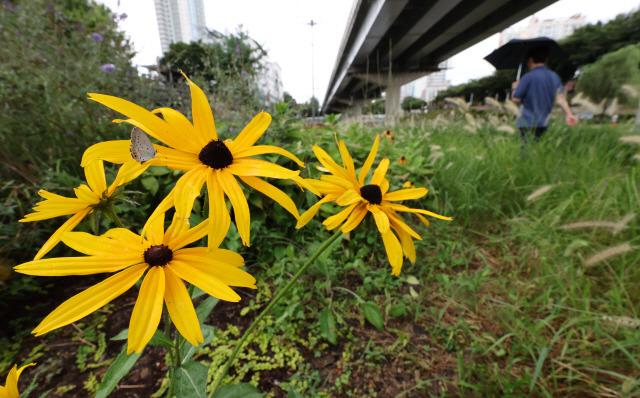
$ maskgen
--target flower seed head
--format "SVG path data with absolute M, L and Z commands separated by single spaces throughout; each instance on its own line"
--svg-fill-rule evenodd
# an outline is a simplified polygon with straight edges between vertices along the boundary
M 173 251 L 168 247 L 164 245 L 153 245 L 147 249 L 144 253 L 143 257 L 145 262 L 151 266 L 163 266 L 169 263 L 172 259 Z
M 382 194 L 379 185 L 369 184 L 371 185 L 366 185 L 360 188 L 360 195 L 370 203 L 375 205 L 379 205 L 382 200 Z
M 214 169 L 222 169 L 233 163 L 233 156 L 225 143 L 219 140 L 211 140 L 200 152 L 198 156 L 199 160 L 204 164 Z

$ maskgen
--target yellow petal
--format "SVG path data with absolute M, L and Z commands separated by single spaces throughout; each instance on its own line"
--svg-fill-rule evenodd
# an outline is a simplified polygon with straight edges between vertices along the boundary
M 357 192 L 352 189 L 345 191 L 337 200 L 336 198 L 336 203 L 340 206 L 347 206 L 356 203 L 365 201 L 362 197 L 359 192 Z
M 131 316 L 128 335 L 127 354 L 133 352 L 140 353 L 144 347 L 149 341 L 154 334 L 159 324 L 162 313 L 164 293 L 165 293 L 165 274 L 162 267 L 155 266 L 150 268 L 141 285 L 139 294 Z
M 31 261 L 19 265 L 14 268 L 16 272 L 30 275 L 49 276 L 90 275 L 88 274 L 109 273 L 119 271 L 131 265 L 143 262 L 142 253 L 137 255 L 129 254 L 121 256 L 97 256 L 75 257 L 50 258 Z
M 141 236 L 145 236 L 152 223 L 154 222 L 156 218 L 163 214 L 167 211 L 174 206 L 174 195 L 175 187 L 161 202 L 152 213 L 149 217 L 144 226 L 141 232 Z
M 45 255 L 54 247 L 60 242 L 62 234 L 72 230 L 74 228 L 83 220 L 85 216 L 93 210 L 91 208 L 87 208 L 74 215 L 70 218 L 61 226 L 56 230 L 37 253 L 33 260 L 41 259 Z
M 216 140 L 218 139 L 215 127 L 213 115 L 208 101 L 204 92 L 183 73 L 182 74 L 188 82 L 191 94 L 192 106 L 192 113 L 194 129 L 198 137 L 198 142 L 206 144 L 212 140 Z
M 359 225 L 362 221 L 368 212 L 366 204 L 362 204 L 353 210 L 349 218 L 342 227 L 341 230 L 343 233 L 347 233 L 351 231 Z
M 183 219 L 179 217 L 174 213 L 172 221 L 170 225 L 166 230 L 164 234 L 163 240 L 163 244 L 167 246 L 172 247 L 172 250 L 176 250 L 171 246 L 171 242 L 175 241 L 177 236 L 182 234 L 189 229 L 190 225 L 188 220 Z
M 164 147 L 156 147 L 157 151 L 157 159 L 152 159 L 151 161 L 157 160 L 161 164 L 174 170 L 187 171 L 199 166 L 202 166 L 202 162 L 198 158 L 199 151 L 195 153 Z M 146 164 L 150 162 L 145 162 Z
M 384 199 L 384 195 L 386 195 L 389 189 L 389 181 L 385 178 L 384 178 L 380 185 L 379 184 L 382 196 L 383 194 L 383 201 Z
M 392 275 L 399 276 L 402 266 L 403 258 L 403 254 L 402 247 L 398 239 L 390 228 L 382 235 L 383 241 L 392 270 Z
M 207 142 L 200 141 L 198 136 L 194 130 L 194 127 L 191 123 L 182 113 L 170 108 L 160 108 L 152 111 L 152 113 L 156 114 L 160 113 L 168 124 L 173 127 L 174 131 L 178 133 L 181 144 L 180 148 L 190 152 L 198 153 Z
M 423 240 L 418 233 L 417 233 L 404 222 L 393 210 L 389 210 L 382 208 L 382 209 L 389 218 L 392 226 L 397 229 L 402 229 L 406 233 L 418 240 Z
M 93 192 L 97 195 L 101 195 L 107 190 L 105 173 L 103 163 L 102 161 L 95 161 L 87 165 L 84 169 L 86 180 L 88 185 Z
M 63 235 L 61 240 L 68 246 L 73 249 L 84 254 L 94 256 L 112 256 L 119 257 L 137 255 L 141 257 L 146 247 L 140 243 L 139 236 L 133 234 L 134 240 L 122 241 L 103 236 L 96 236 L 83 232 L 68 232 Z
M 399 237 L 404 254 L 413 264 L 416 260 L 416 255 L 414 242 L 410 235 L 403 230 L 394 220 L 391 220 L 391 227 L 395 230 Z
M 207 187 L 209 198 L 208 240 L 208 248 L 211 250 L 217 248 L 222 242 L 226 236 L 230 226 L 231 220 L 224 197 L 224 191 L 217 178 L 217 174 L 209 173 L 207 179 Z
M 384 179 L 390 162 L 389 159 L 384 158 L 380 163 L 374 172 L 370 184 L 379 185 L 381 184 Z
M 160 245 L 164 243 L 164 226 L 165 214 L 163 213 L 154 218 L 153 222 L 150 222 L 146 237 L 147 241 L 152 245 Z
M 384 234 L 389 230 L 390 225 L 388 216 L 376 205 L 371 204 L 367 204 L 366 209 L 371 212 L 374 217 L 375 222 L 379 231 Z
M 144 127 L 143 130 L 153 137 L 163 142 L 176 148 L 181 148 L 180 140 L 177 133 L 163 120 L 159 117 L 145 109 L 129 101 L 116 97 L 101 94 L 89 93 L 89 99 L 100 103 L 132 119 Z
M 196 346 L 204 341 L 198 319 L 191 299 L 181 279 L 176 276 L 170 269 L 165 269 L 165 291 L 164 298 L 169 314 L 177 329 L 180 333 L 191 345 Z
M 330 196 L 326 196 L 320 200 L 311 207 L 305 212 L 301 215 L 296 226 L 296 230 L 300 228 L 307 224 L 315 215 L 318 211 L 321 205 L 328 202 L 332 201 L 334 198 Z
M 77 197 L 88 204 L 96 204 L 100 202 L 101 197 L 95 193 L 87 186 L 83 184 L 78 187 L 79 188 L 74 188 L 74 192 Z
M 198 240 L 202 238 L 207 234 L 209 222 L 209 219 L 203 221 L 195 227 L 186 230 L 165 243 L 168 246 L 174 251 L 175 251 Z M 181 220 L 174 217 L 175 222 L 183 222 L 187 223 L 189 220 Z
M 341 177 L 333 175 L 323 175 L 320 182 L 328 183 L 334 185 L 334 190 L 329 193 L 338 193 L 338 187 L 342 188 L 342 193 L 345 189 L 348 190 L 353 190 L 357 189 L 359 191 L 360 186 L 355 186 L 349 181 Z
M 290 178 L 302 189 L 306 189 L 308 190 L 317 196 L 321 196 L 321 193 L 316 189 L 314 184 L 309 183 L 310 179 L 305 179 L 299 176 L 298 176 Z
M 453 219 L 450 217 L 442 216 L 432 212 L 426 210 L 420 209 L 415 209 L 399 204 L 388 202 L 382 201 L 381 205 L 392 209 L 398 211 L 408 212 L 418 214 L 423 214 L 427 215 L 444 220 L 448 220 L 449 221 Z
M 375 159 L 377 152 L 379 144 L 379 135 L 376 135 L 372 148 L 361 170 L 360 171 L 358 180 L 360 185 L 364 185 L 365 178 L 371 167 Z
M 220 249 L 211 252 L 204 248 L 188 248 L 175 253 L 174 259 L 196 269 L 205 274 L 210 278 L 218 280 L 229 286 L 233 286 L 255 288 L 256 281 L 254 277 L 241 269 L 234 264 L 225 263 L 218 255 Z
M 256 115 L 248 125 L 239 133 L 237 137 L 229 146 L 233 154 L 251 146 L 261 137 L 268 127 L 271 122 L 271 115 L 263 111 Z
M 127 269 L 118 273 L 72 297 L 59 306 L 42 321 L 32 332 L 38 336 L 76 321 L 102 307 L 125 292 L 138 281 L 147 267 L 145 263 Z
M 387 193 L 383 198 L 384 200 L 391 201 L 395 201 L 416 199 L 420 198 L 426 195 L 428 191 L 426 188 L 414 188 L 412 189 L 403 189 L 396 191 Z
M 220 185 L 229 199 L 234 209 L 235 221 L 238 231 L 244 245 L 249 247 L 250 241 L 250 214 L 248 204 L 241 188 L 236 180 L 231 173 L 227 172 L 225 168 L 221 170 L 216 170 L 217 178 Z
M 109 141 L 95 144 L 86 149 L 81 160 L 81 167 L 87 167 L 88 164 L 96 160 L 102 160 L 117 164 L 122 164 L 132 159 L 130 149 L 131 144 L 130 140 L 119 140 L 115 141 Z
M 332 230 L 339 226 L 351 213 L 358 203 L 355 203 L 336 214 L 327 218 L 323 223 L 328 230 Z
M 240 176 L 250 176 L 267 177 L 283 179 L 288 179 L 299 175 L 300 171 L 293 171 L 273 163 L 251 158 L 241 158 L 239 159 L 234 159 L 233 163 L 224 169 L 232 174 Z
M 320 147 L 318 145 L 314 145 L 312 148 L 318 160 L 326 168 L 334 175 L 340 177 L 345 180 L 350 182 L 351 181 L 350 177 L 348 173 L 344 168 L 337 164 L 329 154 Z
M 186 263 L 177 260 L 173 260 L 168 264 L 163 267 L 168 268 L 180 278 L 198 287 L 211 296 L 227 301 L 236 302 L 240 301 L 240 296 L 231 289 L 230 287 L 219 280 L 211 277 L 207 274 Z
M 244 176 L 240 176 L 240 179 L 248 185 L 272 199 L 280 205 L 297 219 L 300 218 L 296 205 L 286 193 L 272 185 L 256 177 Z
M 21 374 L 26 367 L 33 366 L 35 365 L 35 363 L 31 363 L 21 367 L 20 369 L 17 369 L 17 365 L 14 365 L 7 376 L 6 381 L 5 387 L 0 386 L 0 397 L 4 395 L 7 398 L 19 398 L 18 381 Z
M 109 187 L 107 192 L 107 196 L 112 195 L 116 189 L 120 186 L 125 184 L 133 180 L 143 173 L 149 166 L 148 162 L 142 163 L 137 162 L 133 159 L 129 159 L 129 160 L 122 164 L 118 171 L 117 175 L 112 183 Z
M 355 168 L 354 164 L 353 159 L 350 155 L 344 141 L 340 140 L 339 145 L 339 151 L 345 168 L 350 181 L 356 186 L 358 185 L 355 172 Z
M 272 153 L 278 154 L 286 157 L 296 162 L 299 166 L 304 167 L 304 163 L 294 155 L 288 151 L 282 148 L 276 146 L 263 145 L 259 146 L 253 146 L 247 147 L 233 154 L 234 159 L 245 157 L 253 156 Z
M 201 164 L 200 166 L 192 169 L 179 178 L 173 191 L 174 193 L 174 201 L 176 212 L 181 218 L 188 219 L 191 213 L 194 201 L 200 194 L 207 175 L 211 169 Z

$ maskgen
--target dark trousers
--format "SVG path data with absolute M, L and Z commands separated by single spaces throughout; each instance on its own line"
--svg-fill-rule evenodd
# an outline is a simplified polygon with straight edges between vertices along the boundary
M 547 127 L 519 127 L 521 139 L 522 139 L 524 144 L 529 141 L 532 136 L 534 140 L 536 143 L 538 140 L 547 129 Z

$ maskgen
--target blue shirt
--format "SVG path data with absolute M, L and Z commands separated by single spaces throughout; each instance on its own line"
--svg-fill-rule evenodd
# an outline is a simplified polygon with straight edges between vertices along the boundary
M 562 93 L 562 86 L 561 81 L 558 75 L 544 66 L 538 66 L 524 75 L 521 79 L 512 97 L 521 99 L 521 114 L 517 121 L 517 127 L 547 127 L 549 122 L 549 118 L 557 94 Z

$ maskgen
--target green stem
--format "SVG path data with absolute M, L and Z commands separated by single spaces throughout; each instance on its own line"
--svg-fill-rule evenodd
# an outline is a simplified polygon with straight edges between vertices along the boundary
M 343 233 L 338 229 L 307 261 L 296 273 L 292 278 L 276 295 L 262 312 L 258 316 L 244 333 L 239 341 L 236 345 L 230 357 L 225 364 L 221 372 L 215 381 L 212 389 L 208 398 L 212 398 L 215 392 L 226 375 L 231 365 L 251 333 L 260 322 L 266 315 L 280 300 L 296 282 L 299 278 L 314 261 Z

